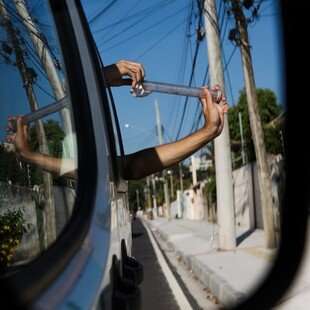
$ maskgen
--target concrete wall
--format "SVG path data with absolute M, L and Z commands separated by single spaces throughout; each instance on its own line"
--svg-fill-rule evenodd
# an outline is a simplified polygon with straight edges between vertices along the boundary
M 14 255 L 15 262 L 21 262 L 35 257 L 44 249 L 40 243 L 39 233 L 42 237 L 44 235 L 41 229 L 40 221 L 41 212 L 43 205 L 38 191 L 26 187 L 16 186 L 0 182 L 0 215 L 4 214 L 8 209 L 22 209 L 24 216 L 25 222 L 29 224 L 29 230 L 23 237 L 19 246 L 18 246 Z M 75 193 L 73 189 L 65 187 L 60 187 L 54 186 L 53 191 L 55 204 L 56 220 L 56 230 L 57 236 L 61 232 L 71 215 L 75 197 Z
M 238 169 L 233 171 L 233 190 L 234 194 L 235 216 L 235 220 L 236 226 L 240 226 L 249 229 L 254 229 L 255 225 L 255 217 L 253 189 L 252 165 L 248 164 Z
M 204 183 L 198 183 L 194 188 L 185 190 L 182 195 L 179 190 L 177 194 L 179 198 L 175 201 L 176 205 L 172 201 L 171 205 L 173 205 L 176 210 L 179 210 L 179 212 L 173 211 L 178 213 L 180 217 L 193 220 L 204 220 L 206 211 L 205 208 L 205 200 L 203 194 Z
M 263 221 L 260 203 L 260 196 L 258 183 L 257 166 L 255 162 L 253 162 L 233 171 L 233 185 L 235 212 L 236 225 L 246 229 L 263 228 Z M 173 203 L 173 214 L 175 215 L 179 206 L 182 218 L 196 220 L 203 220 L 210 219 L 208 214 L 206 214 L 208 208 L 206 205 L 206 200 L 203 194 L 204 183 L 199 183 L 193 188 L 185 190 L 182 196 L 182 201 L 180 202 Z M 270 177 L 272 189 L 274 217 L 276 228 L 278 231 L 280 228 L 280 220 L 281 198 L 279 195 L 279 187 L 281 184 L 283 162 L 281 157 L 277 156 L 269 157 L 268 161 L 270 172 Z
M 268 158 L 268 163 L 269 167 L 271 184 L 271 188 L 273 203 L 273 211 L 276 230 L 280 230 L 280 212 L 282 204 L 282 200 L 281 193 L 284 189 L 280 187 L 283 186 L 284 181 L 283 174 L 283 166 L 284 162 L 281 156 L 274 156 Z M 254 198 L 255 212 L 256 228 L 263 228 L 263 222 L 261 206 L 259 187 L 258 182 L 257 167 L 256 162 L 252 164 L 253 168 L 254 190 Z

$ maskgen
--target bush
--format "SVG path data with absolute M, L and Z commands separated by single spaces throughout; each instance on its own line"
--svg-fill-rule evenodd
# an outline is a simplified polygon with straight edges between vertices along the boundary
M 17 210 L 13 209 L 14 210 L 8 209 L 4 214 L 0 216 L 0 269 L 4 269 L 12 265 L 13 257 L 17 247 L 20 243 L 23 236 L 28 231 L 28 227 L 24 219 L 23 213 L 21 209 Z

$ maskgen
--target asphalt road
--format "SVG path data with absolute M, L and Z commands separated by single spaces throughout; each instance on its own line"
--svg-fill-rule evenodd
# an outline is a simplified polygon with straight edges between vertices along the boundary
M 144 275 L 144 279 L 140 286 L 141 292 L 141 309 L 145 310 L 152 309 L 160 310 L 163 309 L 175 310 L 180 309 L 177 302 L 158 261 L 156 254 L 149 238 L 146 230 L 139 219 L 134 219 L 132 223 L 133 246 L 132 251 L 133 257 L 139 261 L 143 265 Z

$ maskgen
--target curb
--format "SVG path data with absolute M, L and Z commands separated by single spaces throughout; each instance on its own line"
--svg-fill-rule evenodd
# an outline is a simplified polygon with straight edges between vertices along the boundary
M 247 298 L 245 294 L 235 289 L 225 280 L 214 271 L 204 264 L 198 259 L 192 255 L 187 255 L 180 249 L 175 246 L 169 239 L 169 235 L 158 227 L 154 227 L 150 221 L 148 220 L 142 219 L 144 222 L 150 229 L 153 234 L 153 229 L 155 228 L 158 233 L 169 246 L 180 258 L 185 264 L 202 283 L 211 290 L 212 294 L 214 294 L 220 301 L 224 305 L 229 308 L 232 308 L 239 304 Z

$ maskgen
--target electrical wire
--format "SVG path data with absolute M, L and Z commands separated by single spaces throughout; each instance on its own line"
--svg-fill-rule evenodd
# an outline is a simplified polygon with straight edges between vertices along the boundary
M 198 41 L 196 45 L 194 59 L 192 63 L 192 70 L 189 83 L 189 86 L 191 86 L 194 75 L 195 68 L 197 59 L 198 51 L 200 46 L 199 41 Z M 181 130 L 185 115 L 187 107 L 187 105 L 189 97 L 187 96 L 185 100 L 185 104 L 184 105 L 183 110 L 179 127 L 175 140 L 178 140 Z
M 148 14 L 147 15 L 145 14 L 139 19 L 134 21 L 129 25 L 126 26 L 117 33 L 116 34 L 110 33 L 110 37 L 106 38 L 104 37 L 105 40 L 103 40 L 103 36 L 101 41 L 99 38 L 98 44 L 99 48 L 103 45 L 114 40 L 116 38 L 121 35 L 123 35 L 128 32 L 131 28 L 135 28 L 136 29 L 138 28 L 138 24 L 140 23 L 147 18 L 149 19 L 151 15 L 156 14 L 158 14 L 160 9 L 162 9 L 167 5 L 173 2 L 170 1 L 165 4 L 159 7 L 158 8 L 157 10 L 153 10 Z M 125 20 L 128 21 L 128 20 L 129 19 Z
M 223 23 L 225 19 L 226 13 L 226 9 L 224 4 L 224 7 L 222 17 L 218 17 L 220 21 L 221 18 L 219 30 L 220 37 L 220 45 L 223 50 L 223 42 L 226 34 L 226 30 L 228 22 L 228 20 L 226 17 L 226 22 L 224 27 L 224 31 L 222 31 L 223 25 Z M 191 129 L 189 133 L 193 132 L 193 130 L 197 130 L 200 123 L 202 119 L 203 114 L 201 109 L 200 104 L 197 104 L 195 115 L 193 119 L 193 123 Z M 205 85 L 205 82 L 207 78 L 209 67 L 208 65 L 205 75 L 202 85 Z M 225 58 L 225 54 L 223 52 L 223 60 L 226 65 L 225 64 L 225 69 L 222 71 L 225 72 L 228 67 L 228 65 L 226 62 Z M 220 16 L 221 12 L 222 4 L 225 2 L 221 1 L 219 9 L 217 13 Z M 230 88 L 231 94 L 233 97 L 233 92 L 232 94 L 230 79 L 228 71 L 227 71 Z M 198 112 L 200 110 L 199 116 L 197 118 Z M 210 80 L 209 80 L 207 84 L 210 84 Z M 232 56 L 231 56 L 229 60 L 230 61 Z
M 27 60 L 31 61 L 40 74 L 48 80 L 48 78 L 45 72 L 44 68 L 42 64 L 38 59 L 39 59 L 36 52 L 31 45 L 22 35 L 20 29 L 16 28 L 19 30 L 16 34 L 19 40 L 23 39 L 24 44 L 28 47 L 24 50 L 27 54 L 26 58 L 24 60 L 26 67 L 28 67 L 26 60 L 27 58 Z M 3 5 L 5 4 L 0 4 L 7 10 L 8 14 L 14 17 L 14 20 L 22 24 L 23 27 L 25 27 L 24 22 L 23 24 L 24 19 L 16 12 L 14 10 L 10 5 L 6 6 Z M 52 95 L 36 82 L 34 84 L 46 94 L 54 100 L 56 98 Z M 34 32 L 33 31 L 29 31 L 28 27 L 25 33 L 32 33 L 42 40 L 43 43 L 49 51 L 51 51 L 50 47 L 45 44 L 44 40 Z M 20 8 L 29 14 L 27 10 L 22 6 L 20 6 Z M 36 9 L 39 7 L 38 5 L 31 10 L 33 13 L 35 8 Z M 39 24 L 38 19 L 36 23 L 38 26 Z M 16 5 L 21 5 L 17 3 Z M 41 28 L 43 31 L 45 30 Z M 27 22 L 29 22 L 28 19 Z
M 41 90 L 50 97 L 54 100 L 56 100 L 56 98 L 48 92 L 41 86 L 36 82 L 34 84 Z
M 191 86 L 194 78 L 194 75 L 197 58 L 200 45 L 200 41 L 198 40 L 196 40 L 196 44 L 195 51 L 192 63 L 192 68 L 189 82 L 189 86 Z M 180 134 L 183 124 L 188 103 L 189 97 L 186 97 L 185 102 L 184 104 L 178 131 L 177 130 L 176 139 L 174 140 L 178 140 L 180 135 Z M 202 24 L 202 18 L 203 8 L 200 6 L 198 1 L 199 13 L 198 30 L 199 30 Z
M 140 30 L 132 35 L 121 41 L 113 45 L 102 50 L 101 52 L 104 52 L 110 50 L 123 44 L 135 37 L 139 37 L 138 36 L 155 27 L 161 25 L 166 21 L 170 20 L 171 18 L 176 16 L 182 12 L 186 7 L 184 7 L 179 10 L 168 16 L 158 21 L 157 21 L 148 27 L 143 29 L 142 31 Z M 123 33 L 118 33 L 121 34 Z
M 190 38 L 189 31 L 192 22 L 194 2 L 189 0 L 188 5 L 187 22 L 185 23 L 184 40 L 182 46 L 182 50 L 180 59 L 178 67 L 179 69 L 176 78 L 177 84 L 183 85 L 185 76 L 185 70 L 187 66 L 188 57 L 188 53 L 190 45 Z M 180 113 L 181 106 L 180 102 L 182 98 L 181 96 L 170 96 L 171 103 L 171 107 L 169 115 L 168 120 L 174 120 L 169 122 L 167 130 L 173 133 L 175 132 L 179 113 Z M 170 129 L 172 126 L 173 130 Z
M 123 23 L 123 22 L 127 22 L 131 20 L 133 18 L 135 18 L 143 14 L 144 18 L 148 17 L 150 12 L 158 12 L 158 9 L 160 9 L 165 6 L 170 4 L 171 3 L 175 1 L 173 0 L 168 0 L 170 1 L 164 0 L 159 3 L 157 3 L 149 7 L 131 15 L 121 19 L 120 20 L 109 25 L 93 31 L 92 33 L 94 34 L 98 34 L 98 33 L 111 28 L 115 29 L 115 25 L 116 26 Z
M 138 60 L 144 56 L 156 46 L 160 43 L 170 35 L 184 23 L 185 19 L 184 19 L 173 28 L 163 36 L 151 46 L 146 50 L 139 55 L 136 59 L 137 60 Z
M 117 3 L 117 0 L 112 0 L 110 3 L 103 8 L 97 12 L 95 16 L 89 19 L 91 20 L 87 21 L 90 23 L 88 24 L 93 24 L 97 19 L 103 15 L 116 3 Z
M 33 31 L 27 27 L 25 26 L 24 22 L 29 23 L 31 27 L 33 27 L 32 23 L 28 20 L 23 19 L 15 10 L 15 9 L 10 6 L 11 5 L 5 6 L 3 5 L 5 4 L 0 4 L 1 5 L 7 10 L 10 15 L 14 17 L 14 19 L 22 25 L 24 29 L 22 30 L 29 34 L 33 34 L 35 36 L 40 40 L 41 40 L 45 47 L 53 54 L 53 53 L 46 44 L 47 42 L 46 43 L 39 34 Z M 16 27 L 20 33 L 21 31 L 21 29 L 17 28 L 16 25 L 15 24 L 15 29 Z M 21 9 L 25 11 L 25 10 L 21 5 Z M 15 5 L 19 5 L 20 7 L 20 3 Z

